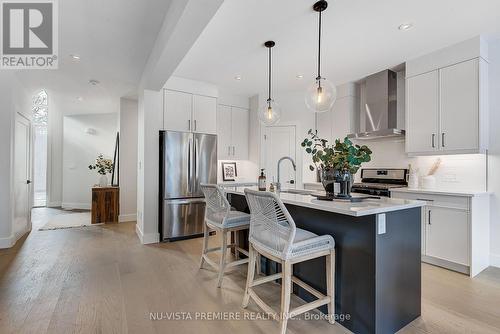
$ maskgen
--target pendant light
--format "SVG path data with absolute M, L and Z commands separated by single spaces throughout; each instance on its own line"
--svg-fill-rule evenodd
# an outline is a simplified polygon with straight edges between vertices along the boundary
M 268 98 L 266 102 L 259 112 L 259 119 L 262 124 L 267 125 L 271 125 L 275 124 L 279 121 L 281 114 L 281 110 L 278 104 L 272 99 L 271 94 L 271 80 L 272 74 L 271 70 L 272 70 L 271 64 L 272 58 L 271 50 L 275 45 L 275 41 L 267 41 L 264 45 L 268 48 L 269 52 L 269 65 L 268 69 L 269 73 L 268 80 Z
M 337 96 L 337 92 L 335 86 L 330 83 L 327 79 L 321 76 L 321 44 L 322 12 L 327 9 L 328 5 L 327 1 L 322 0 L 317 2 L 313 6 L 313 10 L 319 13 L 319 23 L 318 46 L 318 59 L 317 76 L 313 85 L 306 91 L 305 102 L 307 107 L 312 111 L 319 113 L 328 111 L 332 108 Z

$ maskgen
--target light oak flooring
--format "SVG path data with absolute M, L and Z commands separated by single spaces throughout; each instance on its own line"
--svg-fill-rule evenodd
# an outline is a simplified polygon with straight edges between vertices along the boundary
M 135 234 L 135 223 L 123 223 L 116 225 L 97 226 L 48 231 L 37 231 L 45 222 L 60 211 L 52 209 L 35 209 L 33 217 L 33 231 L 18 242 L 14 248 L 0 251 L 0 333 L 209 333 L 278 333 L 279 325 L 276 321 L 260 320 L 150 320 L 150 312 L 163 312 L 164 317 L 170 312 L 188 312 L 194 319 L 197 312 L 233 312 L 226 314 L 241 317 L 260 311 L 252 302 L 247 310 L 241 309 L 246 270 L 245 266 L 225 276 L 222 289 L 216 289 L 217 274 L 210 269 L 198 270 L 201 239 L 145 246 L 140 244 Z M 404 328 L 400 333 L 500 333 L 500 269 L 490 268 L 472 280 L 463 275 L 428 265 L 423 265 L 423 292 L 422 317 Z M 319 320 L 289 320 L 288 333 L 347 333 L 343 327 Z M 272 283 L 257 290 L 272 306 L 279 307 L 280 290 L 278 285 Z M 298 303 L 298 298 L 292 298 L 293 306 Z M 180 317 L 187 317 L 186 313 L 176 313 Z

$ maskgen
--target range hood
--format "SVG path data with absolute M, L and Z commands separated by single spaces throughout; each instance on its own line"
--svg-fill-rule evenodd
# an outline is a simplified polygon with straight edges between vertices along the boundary
M 365 80 L 365 100 L 360 109 L 360 123 L 365 123 L 360 125 L 361 132 L 347 135 L 349 138 L 360 139 L 376 139 L 390 137 L 404 137 L 405 131 L 397 125 L 404 123 L 400 120 L 404 117 L 404 110 L 398 110 L 398 105 L 404 105 L 404 103 L 398 103 L 398 95 L 404 100 L 404 87 L 398 87 L 397 73 L 390 70 L 386 70 L 369 76 Z

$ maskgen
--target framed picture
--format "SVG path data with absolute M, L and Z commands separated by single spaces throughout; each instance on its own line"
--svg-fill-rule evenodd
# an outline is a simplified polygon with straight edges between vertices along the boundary
M 235 181 L 237 174 L 236 162 L 222 162 L 222 171 L 223 181 Z

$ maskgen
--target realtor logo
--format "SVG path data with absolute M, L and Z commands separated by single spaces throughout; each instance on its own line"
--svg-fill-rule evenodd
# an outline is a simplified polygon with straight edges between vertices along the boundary
M 0 0 L 1 8 L 0 14 L 1 22 L 1 57 L 0 68 L 5 69 L 57 69 L 58 34 L 57 15 L 57 4 L 56 0 Z

